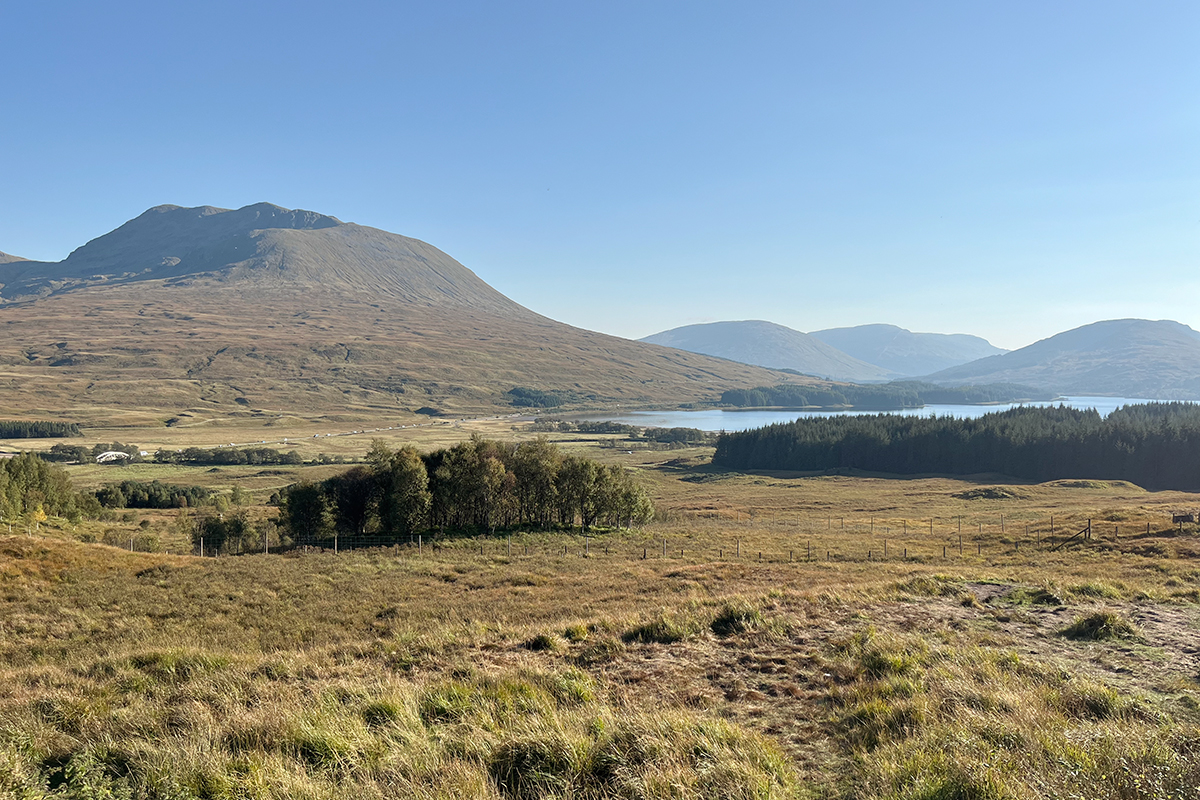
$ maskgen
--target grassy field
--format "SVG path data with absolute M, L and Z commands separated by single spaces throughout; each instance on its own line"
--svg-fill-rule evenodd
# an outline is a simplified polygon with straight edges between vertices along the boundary
M 1200 507 L 1200 495 L 1146 492 L 1123 483 L 1065 481 L 1031 486 L 1002 479 L 722 473 L 707 467 L 708 449 L 642 450 L 593 436 L 563 445 L 635 468 L 656 497 L 660 519 L 644 529 L 450 538 L 387 549 L 213 558 L 137 552 L 80 540 L 152 535 L 176 553 L 186 548 L 172 512 L 135 512 L 108 522 L 53 523 L 34 536 L 0 536 L 0 792 L 16 797 L 953 798 L 1197 798 L 1200 779 L 1200 541 L 1195 526 L 1172 526 L 1171 512 Z M 74 468 L 77 482 L 94 485 L 113 476 L 249 488 L 257 501 L 301 474 L 321 478 L 343 467 L 204 469 L 135 465 L 113 469 Z M 511 419 L 385 433 L 392 445 L 407 439 L 428 447 L 476 429 L 513 438 Z M 361 456 L 372 435 L 344 437 L 343 457 Z M 1051 549 L 1092 520 L 1092 538 Z

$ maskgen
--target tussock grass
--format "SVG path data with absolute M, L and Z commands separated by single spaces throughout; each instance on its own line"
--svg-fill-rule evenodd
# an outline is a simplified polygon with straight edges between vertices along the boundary
M 1113 612 L 1106 611 L 1092 614 L 1079 618 L 1069 626 L 1061 630 L 1060 634 L 1068 639 L 1095 641 L 1105 641 L 1119 639 L 1132 639 L 1139 638 L 1139 632 L 1134 624 L 1120 615 Z
M 1193 727 L 1164 726 L 1162 718 L 1143 697 L 1123 694 L 1094 680 L 1021 658 L 1016 652 L 941 646 L 924 651 L 925 642 L 899 637 L 884 639 L 868 629 L 833 651 L 849 663 L 829 695 L 840 709 L 834 718 L 846 742 L 859 753 L 845 793 L 854 798 L 1017 798 L 1027 800 L 1040 797 L 1153 798 L 1192 798 L 1200 773 L 1200 749 L 1184 742 L 1199 731 Z
M 758 629 L 764 625 L 764 617 L 759 608 L 745 600 L 735 600 L 725 604 L 720 610 L 710 624 L 711 631 L 719 636 L 728 636 Z
M 81 729 L 78 708 L 41 702 L 14 712 L 26 719 L 6 717 L 6 735 L 0 742 L 0 785 L 17 796 L 35 797 L 53 782 L 57 797 L 363 797 L 447 797 L 468 787 L 481 797 L 543 797 L 552 795 L 590 797 L 779 797 L 792 796 L 797 788 L 794 772 L 776 746 L 720 720 L 708 720 L 682 710 L 646 714 L 612 707 L 598 698 L 593 681 L 581 671 L 525 671 L 419 686 L 390 680 L 372 689 L 325 689 L 313 695 L 284 681 L 263 681 L 259 669 L 226 666 L 207 678 L 251 702 L 224 704 L 204 714 L 188 713 L 197 701 L 173 694 L 115 715 L 113 706 L 87 711 L 93 718 Z M 13 737 L 11 725 L 17 722 L 38 736 Z
M 699 635 L 705 629 L 703 624 L 694 614 L 686 612 L 671 614 L 664 612 L 650 620 L 635 626 L 624 633 L 622 637 L 626 643 L 648 643 L 673 644 Z

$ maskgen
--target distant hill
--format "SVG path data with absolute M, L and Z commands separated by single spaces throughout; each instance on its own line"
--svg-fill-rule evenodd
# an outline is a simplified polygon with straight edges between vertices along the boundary
M 214 409 L 272 416 L 278 412 L 374 415 L 431 406 L 453 414 L 510 407 L 514 388 L 576 404 L 669 404 L 712 401 L 727 389 L 799 380 L 781 373 L 582 330 L 545 318 L 509 299 L 445 253 L 424 242 L 315 213 L 261 203 L 236 210 L 158 206 L 72 252 L 63 262 L 6 261 L 0 267 L 0 405 L 6 412 L 70 410 L 78 420 L 112 407 L 145 409 L 151 417 L 187 411 L 198 418 Z
M 27 259 L 2 252 L 0 252 L 0 264 L 4 264 L 27 261 Z
M 944 384 L 1009 382 L 1026 384 L 1066 394 L 1115 396 L 1156 399 L 1200 399 L 1200 333 L 1178 322 L 1122 319 L 1098 322 L 1061 333 L 1010 353 L 990 357 L 932 374 L 926 380 Z
M 922 376 L 982 358 L 1007 352 L 992 345 L 985 338 L 964 334 L 916 333 L 897 326 L 884 324 L 865 325 L 816 331 L 810 335 L 856 358 L 905 377 Z
M 767 321 L 751 320 L 719 322 L 684 326 L 644 337 L 641 341 L 724 358 L 748 364 L 791 370 L 834 380 L 859 381 L 881 381 L 896 377 L 895 373 L 847 354 L 813 336 Z

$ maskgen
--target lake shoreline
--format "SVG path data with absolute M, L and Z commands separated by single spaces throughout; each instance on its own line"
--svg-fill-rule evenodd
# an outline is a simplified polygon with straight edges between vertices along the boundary
M 1094 408 L 1104 417 L 1121 406 L 1160 402 L 1152 399 L 1103 396 L 1061 396 L 1053 400 L 998 402 L 974 404 L 930 404 L 908 408 L 826 407 L 788 408 L 780 407 L 715 407 L 704 409 L 641 410 L 621 412 L 579 412 L 560 415 L 563 420 L 599 422 L 607 421 L 643 427 L 673 427 L 694 428 L 709 432 L 746 430 L 803 418 L 849 415 L 894 414 L 913 416 L 951 416 L 971 418 L 1019 407 L 1042 407 L 1062 405 L 1077 408 Z

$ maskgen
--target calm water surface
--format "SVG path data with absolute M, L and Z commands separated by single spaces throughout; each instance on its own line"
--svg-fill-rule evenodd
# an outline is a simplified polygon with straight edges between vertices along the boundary
M 742 431 L 781 422 L 789 422 L 800 418 L 885 413 L 907 416 L 947 416 L 971 418 L 1020 406 L 1050 406 L 1065 405 L 1078 408 L 1094 408 L 1104 417 L 1121 406 L 1155 401 L 1132 398 L 1076 396 L 1053 401 L 986 405 L 927 405 L 923 407 L 883 412 L 876 410 L 802 411 L 760 410 L 735 411 L 716 409 L 693 411 L 634 411 L 622 414 L 602 413 L 583 415 L 578 419 L 593 421 L 613 421 L 631 425 L 657 427 L 686 427 L 709 431 Z

